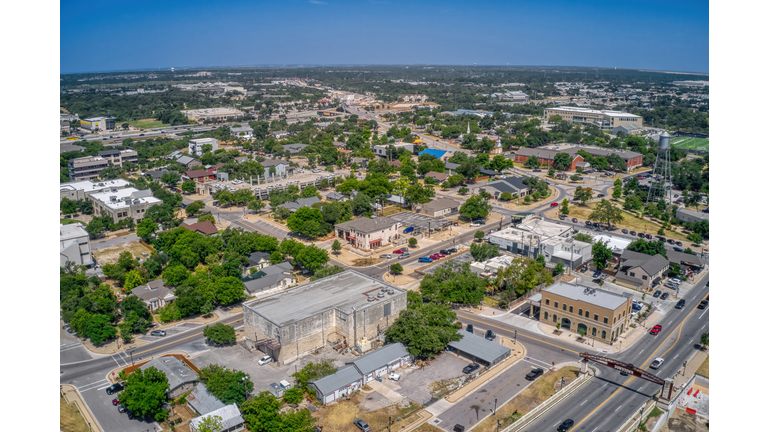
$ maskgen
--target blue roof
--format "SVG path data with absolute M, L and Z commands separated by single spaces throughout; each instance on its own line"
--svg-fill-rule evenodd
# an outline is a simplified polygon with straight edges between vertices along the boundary
M 426 153 L 427 154 L 431 155 L 439 159 L 443 157 L 448 152 L 443 150 L 433 149 L 427 148 L 418 154 L 419 156 Z

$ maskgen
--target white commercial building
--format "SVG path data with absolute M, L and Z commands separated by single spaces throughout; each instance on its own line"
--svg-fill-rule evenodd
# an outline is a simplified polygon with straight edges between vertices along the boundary
M 65 183 L 60 184 L 60 202 L 63 198 L 67 198 L 73 201 L 83 200 L 93 193 L 102 192 L 108 192 L 114 189 L 122 189 L 126 187 L 131 183 L 126 180 L 120 179 L 97 182 L 87 181 L 81 181 Z
M 152 192 L 148 189 L 143 191 L 132 187 L 118 190 L 114 189 L 108 192 L 95 193 L 89 196 L 93 204 L 94 212 L 94 216 L 110 215 L 115 222 L 131 216 L 136 224 L 144 217 L 147 209 L 157 204 L 162 204 L 162 200 L 152 196 Z
M 203 149 L 203 145 L 208 144 L 212 146 L 211 152 L 212 152 L 218 149 L 218 140 L 213 138 L 203 138 L 199 139 L 193 139 L 189 141 L 189 154 L 192 155 L 200 156 L 204 153 Z
M 60 225 L 60 267 L 64 267 L 68 261 L 76 265 L 92 266 L 93 262 L 88 232 L 85 230 L 83 225 L 79 223 L 74 224 Z

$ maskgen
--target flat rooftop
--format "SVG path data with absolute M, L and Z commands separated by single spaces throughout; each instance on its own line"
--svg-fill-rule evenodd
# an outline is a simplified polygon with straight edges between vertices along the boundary
M 161 204 L 162 200 L 156 198 L 151 195 L 151 190 L 140 191 L 134 188 L 126 188 L 113 192 L 109 191 L 105 192 L 95 193 L 91 195 L 92 199 L 99 201 L 109 208 L 115 210 L 124 208 L 128 208 L 132 205 L 145 204 Z M 112 201 L 112 197 L 116 197 L 115 201 Z M 126 198 L 130 198 L 130 201 L 126 201 Z
M 519 229 L 525 230 L 539 235 L 548 236 L 562 235 L 572 230 L 570 226 L 560 224 L 546 221 L 536 217 L 532 217 L 528 216 L 516 227 Z
M 65 191 L 82 190 L 87 193 L 97 191 L 102 191 L 114 187 L 123 188 L 130 184 L 127 180 L 121 179 L 117 179 L 113 180 L 110 180 L 98 182 L 85 181 L 71 182 L 60 184 L 60 191 L 63 192 Z
M 549 287 L 543 289 L 543 291 L 561 296 L 578 302 L 582 302 L 612 310 L 616 310 L 625 304 L 628 298 L 632 298 L 632 295 L 628 293 L 622 295 L 599 289 L 575 285 L 559 281 Z
M 548 108 L 546 109 L 551 110 L 555 110 L 586 113 L 607 115 L 608 116 L 634 117 L 640 118 L 640 116 L 632 114 L 625 112 L 605 110 L 597 110 L 581 107 L 576 107 L 562 106 L 564 107 Z
M 354 310 L 360 310 L 399 295 L 405 295 L 405 291 L 394 286 L 352 270 L 349 270 L 268 296 L 244 305 L 264 318 L 281 327 L 331 309 L 338 309 L 347 314 L 351 314 Z M 393 295 L 385 294 L 385 298 L 368 301 L 368 295 L 376 296 L 384 288 L 391 288 L 395 291 Z

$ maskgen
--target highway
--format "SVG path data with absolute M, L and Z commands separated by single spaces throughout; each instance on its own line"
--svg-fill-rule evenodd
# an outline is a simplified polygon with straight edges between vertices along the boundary
M 89 134 L 84 136 L 77 140 L 73 140 L 61 139 L 60 144 L 70 144 L 75 145 L 87 141 L 99 141 L 106 145 L 115 144 L 127 138 L 137 139 L 142 138 L 149 138 L 161 136 L 173 133 L 180 133 L 188 131 L 192 131 L 198 133 L 206 132 L 222 126 L 220 125 L 212 125 L 210 126 L 170 126 L 158 128 L 147 129 L 143 131 L 110 131 L 102 132 L 97 135 L 93 135 Z

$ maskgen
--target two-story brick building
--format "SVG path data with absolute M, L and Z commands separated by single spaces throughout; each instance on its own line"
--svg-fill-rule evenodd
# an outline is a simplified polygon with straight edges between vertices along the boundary
M 390 243 L 399 237 L 398 229 L 398 221 L 388 217 L 369 218 L 363 217 L 335 225 L 336 236 L 346 241 L 358 249 L 369 250 L 378 248 Z
M 639 153 L 627 150 L 602 148 L 577 144 L 562 143 L 560 144 L 554 144 L 533 148 L 521 148 L 515 153 L 514 162 L 523 164 L 532 156 L 536 156 L 544 167 L 548 167 L 553 165 L 555 155 L 559 153 L 565 153 L 574 158 L 566 171 L 573 171 L 579 166 L 585 167 L 586 164 L 583 157 L 577 153 L 582 150 L 593 157 L 602 157 L 606 158 L 614 153 L 626 163 L 628 172 L 642 166 L 643 155 Z

